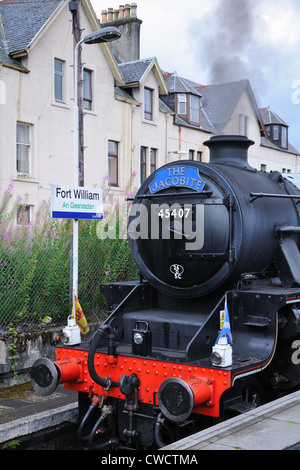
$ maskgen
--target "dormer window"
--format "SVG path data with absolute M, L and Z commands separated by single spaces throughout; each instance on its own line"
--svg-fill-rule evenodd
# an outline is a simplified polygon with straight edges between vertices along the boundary
M 266 126 L 266 128 L 267 134 L 273 143 L 279 147 L 286 149 L 288 148 L 288 127 L 280 124 L 273 124 Z
M 264 108 L 260 109 L 260 113 L 264 124 L 267 135 L 269 138 L 276 146 L 286 150 L 289 148 L 288 137 L 288 125 L 274 112 L 269 108 Z
M 198 126 L 200 125 L 200 97 L 192 94 L 182 94 L 178 93 L 177 96 L 177 114 L 187 121 L 190 124 Z

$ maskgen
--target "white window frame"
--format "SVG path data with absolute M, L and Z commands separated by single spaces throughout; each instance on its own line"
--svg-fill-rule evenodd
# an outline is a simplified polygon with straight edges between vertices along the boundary
M 56 102 L 63 103 L 65 102 L 65 61 L 62 60 L 54 57 L 54 98 Z M 56 94 L 56 77 L 59 77 L 61 82 L 61 98 L 57 97 Z M 56 62 L 61 64 L 62 68 L 61 72 L 56 70 Z
M 181 115 L 186 115 L 187 113 L 187 95 L 185 94 L 178 94 L 178 114 Z
M 20 175 L 29 176 L 31 173 L 32 148 L 32 125 L 25 123 L 21 122 L 17 122 L 16 127 L 16 162 L 17 174 Z M 18 149 L 24 150 L 26 151 L 27 163 L 28 170 L 26 171 L 23 170 L 18 168 L 19 167 L 18 162 L 19 162 L 18 155 L 19 154 Z M 18 141 L 18 126 L 22 126 L 27 128 L 28 132 L 28 142 L 24 142 Z
M 25 224 L 20 219 L 21 211 L 23 211 L 22 218 L 24 217 L 25 211 L 28 215 L 28 217 L 26 225 L 31 225 L 32 221 L 32 205 L 27 205 L 20 205 L 18 208 L 16 218 L 17 216 L 17 226 L 21 226 Z

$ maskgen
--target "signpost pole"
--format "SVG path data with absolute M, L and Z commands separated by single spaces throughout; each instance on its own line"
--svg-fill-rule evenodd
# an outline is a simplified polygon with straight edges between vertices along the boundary
M 78 56 L 79 48 L 84 40 L 82 40 L 77 43 L 75 47 L 74 58 L 74 130 L 73 161 L 73 180 L 74 186 L 78 186 L 79 172 L 79 117 L 78 94 L 78 70 L 79 66 L 78 61 Z M 73 219 L 73 243 L 72 252 L 73 274 L 73 296 L 74 314 L 75 312 L 75 296 L 79 297 L 78 296 L 78 230 L 79 226 L 78 219 Z
M 109 42 L 120 38 L 121 34 L 117 28 L 113 27 L 106 27 L 108 28 L 103 28 L 90 34 L 77 42 L 74 52 L 74 138 L 73 161 L 74 173 L 73 178 L 75 187 L 79 187 L 79 156 L 80 142 L 79 135 L 80 137 L 79 108 L 78 98 L 79 92 L 79 86 L 81 86 L 81 65 L 79 62 L 79 52 L 82 43 L 91 44 Z M 73 280 L 73 292 L 74 312 L 75 314 L 75 294 L 78 298 L 78 224 L 78 219 L 73 218 L 73 223 Z M 77 21 L 79 17 L 79 7 L 81 2 L 78 0 L 76 1 Z

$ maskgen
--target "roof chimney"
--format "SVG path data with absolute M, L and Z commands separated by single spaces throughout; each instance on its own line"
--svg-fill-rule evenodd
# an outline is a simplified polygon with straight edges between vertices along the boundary
M 106 10 L 102 10 L 101 15 L 101 20 L 100 22 L 101 26 L 115 26 L 121 31 L 121 38 L 117 41 L 110 43 L 109 46 L 117 62 L 121 63 L 140 59 L 140 29 L 142 21 L 137 18 L 137 3 L 132 3 L 130 4 L 120 5 L 118 9 L 109 8 Z

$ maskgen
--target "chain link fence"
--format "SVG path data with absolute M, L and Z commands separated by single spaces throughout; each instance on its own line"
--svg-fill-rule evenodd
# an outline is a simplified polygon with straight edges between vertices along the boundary
M 5 192 L 0 195 L 0 333 L 4 334 L 11 330 L 21 332 L 48 326 L 55 327 L 65 325 L 68 317 L 72 312 L 72 221 L 64 219 L 52 219 L 50 209 L 50 201 L 44 201 L 36 211 L 34 225 L 28 220 L 27 204 L 27 195 L 23 198 L 14 194 L 14 185 L 10 184 Z M 127 216 L 130 203 L 125 196 L 116 196 L 105 190 L 103 194 L 104 210 L 104 218 L 100 221 L 79 221 L 78 299 L 88 323 L 103 321 L 107 312 L 107 302 L 101 292 L 101 284 L 138 280 L 138 270 L 132 256 L 127 236 Z M 129 180 L 128 188 L 132 186 L 133 181 Z
M 36 236 L 11 237 L 3 231 L 0 243 L 0 332 L 5 333 L 11 327 L 21 332 L 40 327 L 65 325 L 66 321 L 72 310 L 72 236 L 66 236 L 53 229 L 46 228 Z M 107 305 L 104 297 L 101 293 L 100 286 L 104 283 L 130 281 L 138 278 L 138 272 L 131 253 L 129 243 L 124 240 L 99 239 L 94 233 L 79 235 L 79 255 L 78 298 L 88 323 L 98 321 L 103 321 L 107 312 Z

